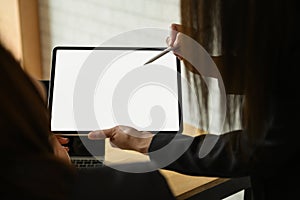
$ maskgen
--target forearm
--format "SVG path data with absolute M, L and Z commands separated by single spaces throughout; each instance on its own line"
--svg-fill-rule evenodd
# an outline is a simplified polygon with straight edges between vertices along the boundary
M 242 176 L 247 175 L 249 167 L 250 157 L 251 150 L 250 152 L 248 148 L 243 149 L 246 146 L 240 143 L 243 141 L 240 137 L 244 134 L 240 131 L 236 131 L 228 134 L 224 134 L 218 137 L 218 136 L 209 134 L 200 136 L 193 138 L 185 135 L 172 139 L 175 136 L 163 134 L 159 134 L 154 137 L 150 146 L 149 151 L 156 151 L 168 144 L 168 150 L 159 154 L 149 154 L 151 159 L 152 160 L 162 164 L 163 159 L 173 157 L 174 161 L 166 166 L 163 166 L 163 168 L 172 170 L 191 175 L 216 176 Z M 187 149 L 182 152 L 180 156 L 178 156 L 179 149 Z

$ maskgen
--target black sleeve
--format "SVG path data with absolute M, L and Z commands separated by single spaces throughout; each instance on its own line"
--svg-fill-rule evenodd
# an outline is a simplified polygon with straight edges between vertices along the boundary
M 166 169 L 173 170 L 182 173 L 192 175 L 217 176 L 233 176 L 246 175 L 246 169 L 249 162 L 251 151 L 240 147 L 245 147 L 243 143 L 243 131 L 236 131 L 218 136 L 211 134 L 202 135 L 196 137 L 192 137 L 184 135 L 179 135 L 174 138 L 174 136 L 166 134 L 157 134 L 153 139 L 149 149 L 149 152 L 159 151 L 164 146 L 168 145 L 168 150 L 155 154 L 149 153 L 151 160 L 163 164 L 161 160 L 167 160 L 161 158 L 174 158 L 173 163 L 172 161 L 167 165 L 162 167 Z M 180 149 L 184 149 L 181 152 Z
M 163 160 L 169 159 L 173 157 L 173 161 L 161 167 L 167 169 L 176 171 L 182 173 L 192 175 L 222 177 L 229 177 L 248 176 L 254 173 L 259 176 L 273 176 L 285 167 L 286 163 L 294 163 L 294 159 L 299 151 L 299 146 L 296 141 L 299 141 L 299 134 L 293 130 L 293 126 L 285 126 L 284 122 L 295 124 L 294 119 L 285 119 L 284 115 L 279 115 L 278 119 L 273 121 L 270 127 L 260 139 L 255 140 L 251 139 L 251 134 L 241 130 L 226 133 L 219 136 L 210 134 L 193 137 L 182 135 L 174 136 L 166 134 L 157 134 L 153 139 L 149 149 L 149 153 L 151 160 L 161 164 Z M 160 153 L 154 154 L 151 152 L 159 151 L 165 145 L 169 146 L 167 150 Z M 178 158 L 178 149 L 185 149 Z

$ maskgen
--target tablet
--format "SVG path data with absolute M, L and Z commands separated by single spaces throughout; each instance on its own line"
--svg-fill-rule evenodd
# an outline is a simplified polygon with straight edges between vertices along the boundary
M 135 47 L 101 47 L 79 46 L 57 46 L 52 51 L 51 77 L 50 78 L 48 104 L 51 122 L 51 131 L 58 134 L 86 134 L 90 131 L 107 129 L 119 125 L 131 126 L 141 131 L 149 131 L 155 133 L 161 132 L 168 133 L 177 133 L 182 131 L 182 100 L 180 66 L 180 62 L 174 54 L 170 52 L 150 64 L 144 65 L 145 62 L 165 49 L 164 47 L 147 48 Z

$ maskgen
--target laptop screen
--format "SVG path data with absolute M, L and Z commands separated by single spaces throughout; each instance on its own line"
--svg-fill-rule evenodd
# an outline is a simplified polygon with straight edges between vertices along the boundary
M 48 105 L 50 110 L 51 118 L 51 131 L 63 133 L 79 132 L 111 128 L 117 125 L 123 125 L 130 126 L 142 131 L 163 132 L 177 132 L 181 131 L 181 106 L 180 63 L 174 54 L 170 52 L 150 64 L 142 65 L 149 59 L 164 50 L 163 48 L 96 47 L 64 47 L 58 46 L 53 49 L 51 74 Z

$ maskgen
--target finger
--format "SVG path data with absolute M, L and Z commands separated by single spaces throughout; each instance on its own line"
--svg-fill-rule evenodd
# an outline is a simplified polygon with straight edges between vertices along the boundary
M 178 33 L 182 31 L 182 26 L 180 24 L 172 23 L 170 27 L 170 35 L 167 39 L 167 42 L 168 46 L 175 46 L 174 42 L 176 41 L 177 35 Z
M 69 138 L 61 137 L 57 137 L 58 140 L 60 144 L 67 144 L 69 142 Z
M 177 33 L 179 33 L 175 30 L 171 29 L 170 34 L 171 35 L 167 37 L 167 45 L 173 47 L 174 43 L 176 39 Z
M 171 37 L 169 35 L 166 39 L 166 43 L 169 47 L 170 46 L 174 43 L 171 41 Z
M 52 136 L 51 139 L 51 141 L 55 151 L 61 151 L 59 150 L 64 149 L 64 145 L 63 147 L 62 145 L 59 141 L 59 138 L 57 137 Z
M 169 35 L 166 39 L 166 42 L 168 46 L 173 46 L 173 44 L 176 38 L 176 36 L 178 32 L 177 27 L 178 29 L 178 24 L 172 23 L 170 26 L 170 31 Z
M 98 130 L 89 132 L 88 137 L 89 139 L 93 140 L 100 139 L 104 139 L 108 137 L 108 138 L 112 136 L 114 128 L 110 128 L 112 129 Z
M 69 152 L 69 147 L 64 147 L 66 146 L 62 147 L 68 152 Z
M 175 41 L 174 39 L 173 45 L 177 51 L 178 49 L 179 51 L 180 45 L 182 43 L 183 39 L 183 34 L 182 33 L 178 33 L 176 36 Z
M 170 28 L 179 32 L 182 32 L 182 25 L 176 23 L 172 23 L 170 27 Z

